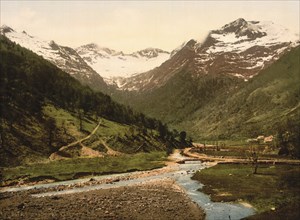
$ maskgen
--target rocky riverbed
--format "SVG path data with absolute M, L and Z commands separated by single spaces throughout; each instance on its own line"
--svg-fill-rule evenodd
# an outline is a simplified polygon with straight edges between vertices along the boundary
M 56 196 L 36 197 L 32 197 L 32 192 L 27 191 L 2 193 L 0 199 L 0 218 L 3 219 L 198 219 L 204 219 L 205 214 L 183 191 L 173 180 L 165 180 L 158 180 L 148 181 L 142 184 L 120 187 L 116 188 L 95 190 L 84 192 Z

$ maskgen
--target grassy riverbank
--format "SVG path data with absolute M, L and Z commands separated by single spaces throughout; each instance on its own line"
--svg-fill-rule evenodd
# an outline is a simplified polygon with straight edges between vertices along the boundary
M 150 153 L 141 153 L 130 155 L 124 155 L 116 157 L 111 156 L 102 158 L 83 158 L 69 159 L 54 161 L 50 161 L 46 163 L 31 164 L 26 166 L 20 166 L 12 168 L 4 168 L 2 171 L 2 179 L 1 184 L 10 182 L 12 183 L 34 181 L 46 179 L 50 179 L 60 181 L 72 179 L 95 174 L 99 175 L 113 173 L 119 173 L 140 170 L 151 170 L 151 169 L 163 167 L 167 156 L 165 152 L 152 152 Z
M 278 213 L 284 213 L 285 219 L 299 219 L 300 183 L 299 184 L 300 170 L 300 166 L 284 165 L 278 165 L 274 166 L 266 165 L 260 165 L 258 169 L 258 174 L 252 174 L 253 170 L 252 165 L 230 164 L 220 164 L 196 173 L 193 177 L 193 179 L 198 180 L 205 185 L 201 191 L 207 194 L 210 194 L 213 201 L 243 201 L 248 202 L 254 206 L 257 209 L 258 215 L 251 218 L 256 219 L 261 219 L 260 217 L 276 219 L 280 216 Z

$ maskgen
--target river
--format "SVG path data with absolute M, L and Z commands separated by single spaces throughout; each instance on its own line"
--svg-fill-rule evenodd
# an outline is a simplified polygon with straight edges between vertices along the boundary
M 255 213 L 255 209 L 236 203 L 232 203 L 212 202 L 209 196 L 197 190 L 203 186 L 203 185 L 197 181 L 191 179 L 193 173 L 209 166 L 208 164 L 195 161 L 197 162 L 176 165 L 176 169 L 174 169 L 170 172 L 165 172 L 155 175 L 125 180 L 120 177 L 129 177 L 132 173 L 117 174 L 93 177 L 95 180 L 99 180 L 109 178 L 120 178 L 120 181 L 109 184 L 106 183 L 81 187 L 59 191 L 53 191 L 31 195 L 36 197 L 60 195 L 87 191 L 101 189 L 114 188 L 122 186 L 127 186 L 135 184 L 141 184 L 150 180 L 169 178 L 173 179 L 178 185 L 182 187 L 191 199 L 198 204 L 201 208 L 205 210 L 207 220 L 218 220 L 222 219 L 237 220 L 251 215 Z M 33 186 L 11 187 L 1 189 L 0 192 L 18 191 L 32 189 L 45 188 L 49 188 L 61 185 L 68 185 L 76 183 L 85 182 L 89 181 L 90 177 L 85 179 L 81 179 L 59 182 L 43 184 L 38 184 Z M 183 156 L 176 151 L 171 157 L 174 159 L 179 160 L 188 159 L 188 157 Z M 135 172 L 135 174 L 142 173 L 144 172 Z

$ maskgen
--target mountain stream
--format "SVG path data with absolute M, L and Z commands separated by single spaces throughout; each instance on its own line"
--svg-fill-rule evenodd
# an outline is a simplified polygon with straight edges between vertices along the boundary
M 82 192 L 100 189 L 105 189 L 144 183 L 145 181 L 169 178 L 173 179 L 178 185 L 182 187 L 189 197 L 203 209 L 206 211 L 206 220 L 219 220 L 223 219 L 236 220 L 249 216 L 255 213 L 254 209 L 241 204 L 235 203 L 213 202 L 211 201 L 209 196 L 197 190 L 203 186 L 203 185 L 197 181 L 191 179 L 192 175 L 197 171 L 205 168 L 209 166 L 208 164 L 197 161 L 192 161 L 194 162 L 176 165 L 178 167 L 172 171 L 150 176 L 124 180 L 120 178 L 120 181 L 114 182 L 111 184 L 106 183 L 86 186 L 82 187 L 69 189 L 61 191 L 53 191 L 31 195 L 37 197 L 50 196 Z M 10 187 L 0 189 L 0 192 L 13 192 L 27 190 L 31 189 L 48 188 L 64 185 L 68 185 L 76 183 L 83 183 L 89 181 L 89 177 L 84 179 L 79 179 L 67 181 L 42 184 L 37 184 L 32 186 Z M 130 176 L 133 173 L 125 173 L 123 174 L 116 174 L 92 177 L 94 178 L 92 179 L 99 180 L 110 178 L 114 178 Z M 171 157 L 177 160 L 181 160 L 188 159 L 188 157 L 182 156 L 179 152 L 175 152 Z M 137 173 L 143 173 L 140 171 L 136 172 Z

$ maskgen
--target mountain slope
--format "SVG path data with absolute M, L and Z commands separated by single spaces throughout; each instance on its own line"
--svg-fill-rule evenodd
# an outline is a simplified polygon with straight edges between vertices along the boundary
M 273 64 L 264 70 L 247 82 L 243 83 L 240 89 L 220 97 L 203 108 L 201 108 L 190 116 L 180 124 L 180 127 L 190 127 L 189 131 L 193 131 L 194 135 L 200 138 L 204 138 L 255 137 L 260 134 L 270 135 L 282 131 L 299 130 L 300 118 L 300 76 L 299 72 L 300 66 L 300 46 L 293 49 Z
M 173 128 L 185 130 L 195 139 L 228 139 L 256 137 L 263 134 L 267 136 L 273 134 L 286 131 L 295 132 L 299 131 L 300 117 L 300 76 L 299 72 L 300 66 L 300 46 L 292 49 L 267 68 L 263 70 L 257 75 L 247 81 L 231 76 L 223 74 L 219 75 L 208 75 L 200 80 L 194 80 L 189 72 L 180 72 L 171 78 L 166 85 L 140 96 L 136 95 L 129 96 L 128 100 L 135 100 L 134 105 L 137 109 L 142 110 L 149 115 L 158 117 L 160 119 L 171 124 Z
M 129 108 L 112 101 L 110 97 L 99 92 L 95 92 L 88 87 L 82 85 L 75 79 L 38 55 L 12 42 L 4 36 L 0 34 L 0 73 L 0 96 L 1 100 L 0 105 L 1 134 L 0 143 L 0 167 L 45 161 L 52 153 L 58 152 L 61 157 L 79 157 L 83 149 L 87 152 L 98 151 L 97 155 L 106 153 L 105 148 L 102 143 L 106 143 L 121 152 L 132 153 L 139 151 L 166 150 L 165 144 L 171 139 L 172 135 L 160 121 L 146 117 L 142 114 L 134 112 Z M 99 121 L 101 122 L 101 129 L 87 141 L 62 152 L 57 151 L 63 146 L 88 135 L 95 128 Z
M 185 118 L 194 112 L 198 109 L 203 107 L 221 94 L 237 89 L 237 86 L 243 81 L 231 76 L 221 75 L 217 76 L 213 75 L 209 75 L 204 78 L 195 80 L 190 73 L 183 70 L 177 73 L 163 86 L 153 90 L 150 92 L 145 92 L 141 94 L 137 94 L 134 92 L 129 93 L 129 95 L 123 92 L 116 96 L 115 97 L 128 102 L 136 109 L 152 117 L 156 117 L 165 122 L 176 126 L 179 123 L 185 120 Z
M 6 36 L 12 41 L 17 43 L 41 56 L 49 61 L 78 80 L 82 83 L 91 87 L 99 91 L 107 91 L 107 85 L 104 81 L 102 77 L 93 70 L 78 54 L 75 50 L 69 47 L 61 46 L 53 41 L 49 41 L 43 40 L 33 36 L 28 35 L 25 31 L 21 32 L 18 32 L 9 27 L 4 25 L 0 29 L 1 34 Z
M 239 19 L 209 34 L 205 41 L 201 43 L 191 40 L 169 59 L 159 67 L 147 72 L 127 79 L 121 88 L 123 92 L 116 92 L 113 97 L 130 105 L 152 117 L 156 117 L 165 122 L 171 123 L 174 128 L 182 129 L 192 132 L 195 138 L 203 137 L 216 138 L 224 132 L 224 137 L 229 138 L 235 136 L 247 136 L 253 131 L 248 124 L 244 130 L 238 129 L 227 130 L 224 128 L 236 126 L 252 117 L 248 113 L 243 116 L 243 121 L 236 121 L 232 118 L 232 124 L 222 119 L 224 109 L 232 113 L 231 106 L 243 105 L 243 98 L 247 100 L 246 96 L 228 104 L 227 100 L 236 94 L 249 84 L 250 85 L 255 77 L 260 74 L 262 70 L 266 69 L 282 56 L 287 53 L 299 44 L 297 36 L 292 35 L 283 28 L 270 22 L 256 22 Z M 261 132 L 267 130 L 266 126 L 253 129 Z M 264 114 L 262 108 L 258 115 Z M 288 93 L 288 99 L 294 99 Z M 265 98 L 263 105 L 268 103 Z M 271 113 L 270 119 L 276 114 Z M 293 81 L 286 81 L 287 85 Z M 212 116 L 214 122 L 209 121 Z M 223 127 L 218 131 L 218 126 Z M 265 84 L 269 83 L 266 79 Z M 265 97 L 263 92 L 262 97 Z

